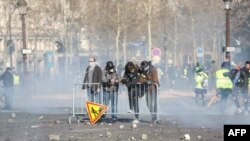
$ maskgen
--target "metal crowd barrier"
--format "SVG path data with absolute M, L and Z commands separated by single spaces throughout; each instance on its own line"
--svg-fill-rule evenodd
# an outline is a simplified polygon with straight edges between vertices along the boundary
M 112 113 L 111 110 L 111 102 L 109 102 L 108 106 L 108 110 L 106 114 L 106 115 L 115 114 L 117 115 L 119 120 L 119 115 L 124 115 L 139 114 L 139 119 L 142 119 L 143 115 L 149 115 L 156 114 L 157 118 L 158 121 L 159 119 L 159 89 L 157 84 L 153 83 L 148 86 L 153 86 L 156 88 L 151 91 L 144 86 L 146 85 L 140 84 L 130 85 L 132 90 L 129 92 L 127 91 L 131 88 L 127 88 L 127 86 L 123 84 L 119 84 L 118 94 L 117 111 L 116 113 Z M 74 84 L 72 98 L 72 116 L 69 117 L 69 123 L 72 123 L 72 118 L 76 118 L 79 123 L 80 121 L 79 117 L 82 116 L 86 116 L 87 118 L 87 111 L 85 105 L 86 102 L 91 100 L 88 99 L 87 92 L 89 90 L 87 87 L 94 86 L 97 88 L 100 88 L 99 96 L 98 97 L 94 97 L 94 101 L 96 102 L 98 100 L 95 98 L 99 98 L 101 100 L 97 103 L 104 104 L 105 106 L 103 99 L 104 99 L 103 90 L 102 84 L 96 83 L 76 83 L 78 84 Z M 152 112 L 150 112 L 146 101 L 147 97 L 150 98 L 154 98 L 155 102 L 155 108 L 150 111 Z M 139 113 L 138 111 L 137 113 L 135 109 L 130 109 L 129 103 L 129 99 L 134 106 L 134 107 L 139 106 Z M 155 96 L 156 97 L 149 97 L 153 95 L 149 92 L 153 91 Z M 138 103 L 137 102 L 133 102 L 132 98 L 136 99 L 133 101 L 137 101 L 136 98 L 138 98 Z M 86 89 L 81 89 L 83 85 Z M 130 114 L 129 112 L 130 110 L 134 111 Z M 132 97 L 128 96 L 130 95 L 134 95 Z

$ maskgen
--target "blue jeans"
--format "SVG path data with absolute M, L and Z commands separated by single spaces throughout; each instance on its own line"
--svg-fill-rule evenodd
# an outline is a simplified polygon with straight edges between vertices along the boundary
M 147 106 L 151 114 L 152 120 L 156 120 L 158 119 L 157 108 L 158 108 L 157 105 L 158 104 L 157 101 L 158 103 L 157 98 L 157 94 L 156 90 L 151 90 L 153 91 L 146 91 L 146 98 Z
M 242 94 L 243 99 L 244 103 L 243 101 L 244 105 L 244 110 L 247 111 L 248 111 L 248 98 L 249 100 L 248 96 L 249 98 L 248 93 L 249 92 L 243 91 Z
M 202 99 L 203 105 L 205 105 L 205 96 L 207 93 L 207 89 L 201 88 L 195 88 L 195 90 L 196 98 L 195 98 L 197 105 L 198 103 L 199 95 L 201 95 Z
M 111 107 L 112 117 L 116 117 L 117 110 L 118 96 L 118 92 L 116 91 L 103 91 L 103 100 L 104 104 L 108 106 L 109 104 L 110 99 L 111 101 Z
M 240 93 L 240 87 L 234 86 L 233 90 L 232 91 L 234 102 L 236 106 L 236 108 L 240 108 L 240 99 L 239 101 Z
M 87 88 L 87 92 L 88 100 L 92 102 L 101 103 L 101 97 L 100 92 L 94 91 L 90 89 L 92 88 Z

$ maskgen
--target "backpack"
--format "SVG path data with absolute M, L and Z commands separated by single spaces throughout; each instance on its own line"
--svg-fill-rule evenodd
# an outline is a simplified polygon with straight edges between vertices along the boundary
M 203 88 L 207 88 L 208 86 L 208 79 L 204 78 L 201 83 L 201 84 Z
M 203 78 L 201 84 L 201 85 L 203 88 L 207 88 L 208 86 L 208 78 L 204 75 L 202 73 Z M 205 73 L 205 72 L 204 71 L 204 73 Z
M 238 87 L 242 87 L 244 84 L 244 80 L 241 74 L 239 69 L 234 69 L 230 70 L 230 77 L 234 85 Z

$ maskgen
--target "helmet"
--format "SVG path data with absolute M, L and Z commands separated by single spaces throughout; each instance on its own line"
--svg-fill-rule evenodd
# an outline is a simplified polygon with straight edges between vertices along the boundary
M 142 61 L 141 63 L 141 67 L 142 71 L 147 71 L 149 69 L 150 63 L 151 62 L 146 61 Z
M 202 72 L 204 70 L 200 67 L 196 67 L 195 69 L 196 73 Z

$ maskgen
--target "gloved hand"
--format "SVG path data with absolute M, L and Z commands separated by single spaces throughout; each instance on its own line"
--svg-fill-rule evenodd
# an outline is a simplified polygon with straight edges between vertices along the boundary
M 124 77 L 121 81 L 122 84 L 127 84 L 128 83 L 127 79 L 124 79 Z
M 110 82 L 112 84 L 116 83 L 115 82 L 115 79 L 111 79 Z

